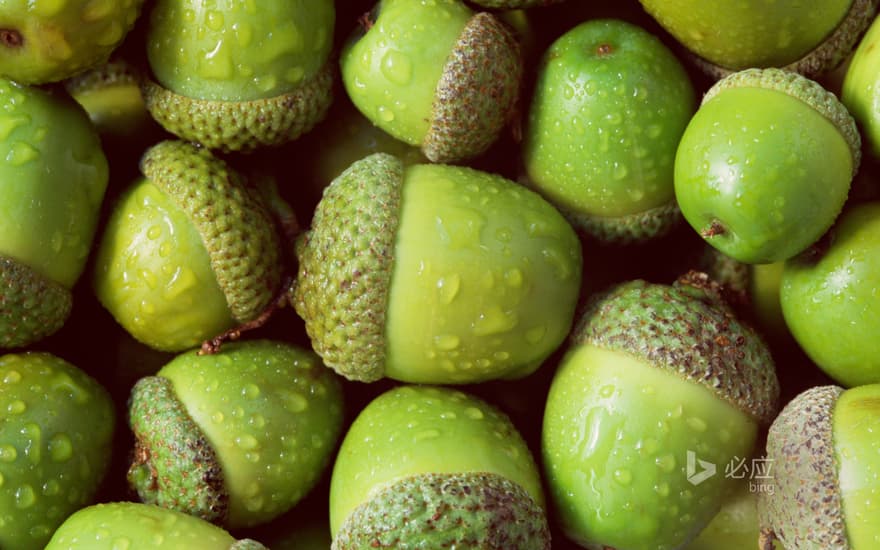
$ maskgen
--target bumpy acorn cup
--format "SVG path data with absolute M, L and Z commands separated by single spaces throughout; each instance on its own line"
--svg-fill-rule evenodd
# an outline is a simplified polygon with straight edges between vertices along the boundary
M 144 80 L 144 96 L 148 110 L 160 125 L 181 138 L 225 151 L 251 150 L 263 146 L 277 145 L 295 139 L 309 130 L 324 117 L 332 99 L 333 70 L 335 62 L 331 57 L 335 11 L 333 0 L 309 0 L 297 2 L 278 0 L 230 4 L 224 9 L 210 9 L 200 0 L 159 0 L 153 4 L 147 36 L 149 65 L 153 76 Z
M 812 77 L 831 71 L 847 58 L 876 14 L 877 0 L 850 0 L 812 3 L 808 10 L 797 0 L 786 0 L 769 3 L 759 0 L 725 0 L 710 2 L 699 0 L 640 0 L 642 7 L 682 44 L 693 52 L 698 66 L 709 75 L 718 79 L 743 69 L 778 67 Z
M 29 345 L 57 331 L 68 318 L 72 305 L 71 289 L 82 273 L 90 252 L 108 179 L 108 165 L 97 134 L 83 109 L 59 89 L 52 92 L 34 87 L 25 87 L 0 78 L 0 153 L 5 160 L 0 166 L 0 348 L 11 348 Z
M 0 446 L 0 548 L 21 550 L 42 550 L 57 527 L 72 513 L 91 502 L 110 462 L 115 413 L 109 393 L 97 382 L 80 369 L 58 357 L 44 352 L 30 352 L 0 356 Z
M 259 340 L 228 343 L 216 354 L 202 355 L 193 350 L 178 356 L 153 375 L 136 382 L 129 401 L 129 422 L 137 441 L 127 479 L 142 501 L 184 512 L 230 528 L 251 526 L 270 521 L 296 504 L 316 482 L 329 461 L 342 427 L 342 390 L 337 376 L 323 366 L 313 353 L 284 343 Z
M 701 105 L 685 130 L 676 152 L 674 181 L 675 195 L 684 218 L 710 244 L 736 260 L 747 263 L 770 263 L 787 259 L 802 251 L 819 239 L 833 223 L 842 210 L 861 159 L 861 139 L 853 118 L 837 97 L 819 84 L 796 73 L 777 69 L 749 69 L 731 75 L 715 84 L 704 96 Z
M 401 386 L 385 392 L 366 406 L 352 424 L 343 441 L 333 469 L 330 492 L 330 518 L 334 550 L 370 548 L 451 548 L 493 550 L 549 550 L 550 541 L 539 472 L 527 446 L 508 418 L 498 410 L 479 399 L 451 389 L 425 386 Z
M 739 322 L 721 298 L 721 289 L 700 273 L 691 272 L 671 286 L 638 280 L 622 283 L 595 297 L 572 334 L 570 345 L 552 381 L 544 413 L 542 445 L 546 476 L 565 534 L 587 548 L 680 548 L 708 524 L 732 489 L 734 480 L 723 475 L 725 466 L 737 457 L 750 457 L 761 427 L 773 420 L 780 390 L 770 352 L 756 332 Z
M 357 30 L 343 49 L 340 58 L 343 84 L 354 105 L 375 124 L 398 139 L 419 147 L 431 162 L 457 162 L 480 155 L 495 141 L 514 114 L 519 95 L 523 71 L 520 49 L 512 30 L 492 14 L 485 12 L 476 13 L 459 0 L 440 0 L 431 3 L 408 0 L 378 2 L 365 29 Z M 430 33 L 431 48 L 424 47 L 425 33 Z
M 406 167 L 396 158 L 381 152 L 356 162 L 328 186 L 315 212 L 310 230 L 298 241 L 299 273 L 291 300 L 304 321 L 313 346 L 328 365 L 347 378 L 366 382 L 388 377 L 402 381 L 426 383 L 470 383 L 497 378 L 518 378 L 533 372 L 562 341 L 570 328 L 580 287 L 582 263 L 580 241 L 563 217 L 537 194 L 499 176 L 459 166 L 421 164 Z
M 279 235 L 264 200 L 229 166 L 206 149 L 180 141 L 165 141 L 150 148 L 141 159 L 142 177 L 124 192 L 113 209 L 98 246 L 93 284 L 100 302 L 133 337 L 154 348 L 165 351 L 183 351 L 238 325 L 254 320 L 266 309 L 280 289 L 281 271 Z
M 201 550 L 267 550 L 265 546 L 251 539 L 237 540 L 223 529 L 204 520 L 183 513 L 153 505 L 129 502 L 110 502 L 97 504 L 81 509 L 67 519 L 53 535 L 45 550 L 116 550 L 123 547 L 129 550 L 177 550 L 183 548 L 197 548 Z
M 788 549 L 856 550 L 875 547 L 880 539 L 880 525 L 877 521 L 880 505 L 876 496 L 880 490 L 880 434 L 876 429 L 880 421 L 880 385 L 872 384 L 846 390 L 837 386 L 813 387 L 796 396 L 783 410 L 770 428 L 767 440 L 767 459 L 773 466 L 770 477 L 771 490 L 762 491 L 759 496 L 759 513 L 762 529 L 761 549 L 771 549 L 775 539 Z
M 62 80 L 105 62 L 116 47 L 121 43 L 140 15 L 143 0 L 116 0 L 108 2 L 95 2 L 91 0 L 33 1 L 16 0 L 0 3 L 0 77 L 9 78 L 23 84 L 40 84 Z

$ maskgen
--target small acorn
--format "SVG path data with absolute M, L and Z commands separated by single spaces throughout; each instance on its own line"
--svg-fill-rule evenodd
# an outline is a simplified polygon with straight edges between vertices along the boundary
M 519 96 L 523 70 L 520 48 L 513 30 L 489 12 L 474 12 L 460 0 L 439 0 L 429 3 L 416 0 L 384 0 L 378 3 L 363 24 L 363 28 L 356 30 L 344 47 L 340 59 L 343 85 L 354 105 L 375 124 L 396 138 L 420 148 L 429 161 L 445 163 L 457 162 L 478 156 L 496 141 L 504 127 L 512 119 Z M 427 33 L 431 47 L 425 46 Z
M 45 550 L 117 550 L 121 548 L 128 550 L 178 550 L 182 549 L 215 550 L 268 550 L 265 546 L 251 539 L 237 540 L 225 530 L 204 520 L 183 513 L 153 505 L 129 502 L 108 502 L 85 507 L 70 516 L 55 532 Z
M 105 62 L 116 47 L 121 43 L 140 15 L 143 0 L 116 0 L 108 2 L 96 2 L 92 0 L 68 0 L 56 1 L 34 0 L 14 0 L 0 3 L 0 77 L 8 78 L 22 84 L 41 84 L 63 80 Z
M 710 244 L 736 260 L 746 263 L 771 263 L 792 257 L 812 244 L 829 229 L 841 211 L 861 160 L 861 139 L 853 118 L 837 97 L 816 82 L 793 72 L 776 69 L 749 69 L 731 75 L 713 85 L 703 97 L 702 103 L 686 128 L 677 149 L 674 172 L 675 197 L 686 220 Z
M 143 175 L 122 194 L 113 208 L 97 248 L 93 285 L 99 301 L 131 335 L 153 348 L 164 351 L 183 351 L 234 327 L 256 319 L 270 304 L 282 285 L 279 236 L 265 201 L 233 168 L 206 149 L 181 141 L 164 141 L 145 151 L 140 164 Z
M 877 0 L 845 0 L 810 3 L 808 10 L 799 0 L 782 0 L 768 3 L 762 0 L 724 0 L 709 2 L 698 0 L 639 0 L 645 10 L 682 44 L 696 55 L 697 64 L 709 75 L 718 78 L 749 68 L 783 68 L 813 78 L 832 70 L 847 58 L 876 14 Z
M 148 111 L 163 127 L 181 138 L 225 151 L 247 151 L 290 141 L 309 131 L 325 114 L 332 101 L 333 70 L 335 61 L 330 59 L 335 17 L 334 1 L 330 0 L 268 0 L 215 4 L 192 0 L 158 0 L 152 5 L 147 33 L 147 55 L 152 76 L 144 80 L 144 95 Z
M 788 550 L 820 549 L 827 550 L 843 550 L 875 548 L 880 538 L 880 525 L 877 521 L 880 509 L 880 436 L 880 384 L 871 384 L 845 390 L 837 386 L 817 386 L 804 391 L 787 404 L 770 428 L 767 440 L 767 458 L 773 465 L 770 482 L 773 489 L 760 492 L 759 513 L 762 529 L 762 550 L 777 540 Z
M 63 326 L 72 308 L 71 289 L 81 276 L 90 253 L 109 176 L 108 164 L 99 137 L 84 110 L 63 91 L 22 86 L 5 79 L 0 79 L 0 189 L 0 349 L 26 346 L 53 334 Z
M 562 528 L 568 537 L 587 548 L 680 548 L 709 523 L 733 489 L 732 481 L 712 468 L 723 468 L 736 457 L 751 457 L 760 429 L 774 419 L 780 388 L 769 349 L 754 330 L 739 322 L 721 297 L 720 288 L 701 273 L 691 271 L 672 286 L 636 280 L 619 284 L 596 296 L 579 320 L 549 390 L 544 415 L 542 446 L 546 476 Z
M 325 363 L 347 378 L 367 382 L 387 377 L 402 381 L 422 383 L 472 383 L 498 378 L 520 378 L 534 371 L 561 343 L 570 329 L 580 288 L 582 265 L 580 241 L 567 221 L 538 194 L 498 175 L 458 166 L 425 164 L 407 166 L 391 155 L 378 153 L 356 162 L 328 186 L 315 212 L 310 229 L 298 241 L 299 272 L 291 299 L 304 321 L 313 346 Z
M 550 539 L 539 472 L 529 449 L 509 419 L 503 413 L 478 398 L 447 388 L 424 386 L 399 386 L 378 396 L 361 411 L 344 438 L 333 469 L 330 491 L 330 519 L 334 550 L 370 548 L 450 548 L 492 550 L 550 550 Z
M 181 511 L 230 528 L 249 527 L 269 521 L 293 507 L 314 485 L 329 462 L 342 428 L 342 387 L 335 375 L 323 366 L 313 353 L 288 344 L 266 340 L 230 342 L 215 354 L 201 355 L 195 349 L 177 356 L 152 376 L 143 378 L 134 385 L 129 401 L 129 423 L 137 441 L 127 479 L 142 501 Z
M 105 388 L 82 370 L 57 356 L 44 352 L 28 352 L 0 356 L 0 468 L 0 548 L 21 550 L 42 550 L 54 531 L 69 515 L 92 501 L 110 463 L 112 439 L 115 425 L 115 411 L 110 395 Z

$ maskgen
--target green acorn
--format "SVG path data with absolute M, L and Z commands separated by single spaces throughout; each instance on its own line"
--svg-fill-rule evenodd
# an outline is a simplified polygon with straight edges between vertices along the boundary
M 97 2 L 93 0 L 11 0 L 0 3 L 0 77 L 9 78 L 23 84 L 40 84 L 63 80 L 107 61 L 112 51 L 121 43 L 140 15 L 143 0 L 118 0 Z
M 0 458 L 0 548 L 21 550 L 41 550 L 56 528 L 71 514 L 92 500 L 110 462 L 115 419 L 115 410 L 109 394 L 102 386 L 80 369 L 58 357 L 43 351 L 0 356 Z
M 223 529 L 206 521 L 186 514 L 152 505 L 128 502 L 112 502 L 97 504 L 81 509 L 67 519 L 55 532 L 45 550 L 118 550 L 122 548 L 129 550 L 177 550 L 185 548 L 203 550 L 267 550 L 265 546 L 251 539 L 237 540 Z
M 163 127 L 182 138 L 224 151 L 249 150 L 292 140 L 311 129 L 325 114 L 332 100 L 333 64 L 330 60 L 335 14 L 332 0 L 310 0 L 295 2 L 276 0 L 249 1 L 217 5 L 191 0 L 159 0 L 153 4 L 147 36 L 148 58 L 153 77 L 144 81 L 144 92 L 147 109 Z
M 330 519 L 334 550 L 369 548 L 450 548 L 494 550 L 511 549 L 527 550 L 551 548 L 540 478 L 537 467 L 525 442 L 505 415 L 482 400 L 452 389 L 424 386 L 401 386 L 383 393 L 363 409 L 347 432 L 334 465 L 330 490 Z
M 146 377 L 135 383 L 129 402 L 129 422 L 137 441 L 127 479 L 143 502 L 178 510 L 230 528 L 251 526 L 270 521 L 296 504 L 316 482 L 330 459 L 342 426 L 342 388 L 334 374 L 324 367 L 314 354 L 288 344 L 259 340 L 226 344 L 217 354 L 201 355 L 194 350 L 181 354 L 164 366 L 155 376 Z
M 356 162 L 328 186 L 315 212 L 311 228 L 298 242 L 299 273 L 292 298 L 314 346 L 326 364 L 350 379 L 368 382 L 385 377 L 418 383 L 471 383 L 497 378 L 520 378 L 532 372 L 556 349 L 570 329 L 580 288 L 582 264 L 580 241 L 565 219 L 537 194 L 503 177 L 460 166 L 425 164 L 406 166 L 394 156 L 378 153 Z
M 113 209 L 98 245 L 93 285 L 100 302 L 131 335 L 153 348 L 165 351 L 181 351 L 195 346 L 233 327 L 256 319 L 271 303 L 281 284 L 281 269 L 279 236 L 264 199 L 233 169 L 206 149 L 180 141 L 164 141 L 150 148 L 141 159 L 142 176 L 124 192 Z
M 72 306 L 71 289 L 80 277 L 89 256 L 108 179 L 108 165 L 98 135 L 82 108 L 61 91 L 49 91 L 34 87 L 25 87 L 0 78 L 0 176 L 0 319 L 0 349 L 25 346 L 56 332 L 66 321 Z

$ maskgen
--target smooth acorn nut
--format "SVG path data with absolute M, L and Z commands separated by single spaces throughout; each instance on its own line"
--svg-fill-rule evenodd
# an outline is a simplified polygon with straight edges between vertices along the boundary
M 140 15 L 143 0 L 117 0 L 109 2 L 95 2 L 91 0 L 12 0 L 0 3 L 0 77 L 8 78 L 22 84 L 40 84 L 62 80 L 105 62 L 116 47 L 121 43 Z
M 145 344 L 162 351 L 183 351 L 236 326 L 254 320 L 266 309 L 280 290 L 281 271 L 279 235 L 264 200 L 232 167 L 206 149 L 181 141 L 163 141 L 144 152 L 140 165 L 143 175 L 122 194 L 113 208 L 96 250 L 93 286 L 98 299 L 126 331 Z
M 859 167 L 861 140 L 852 116 L 834 95 L 815 82 L 795 73 L 778 69 L 750 69 L 732 75 L 716 83 L 704 96 L 700 107 L 687 126 L 677 149 L 674 172 L 675 195 L 685 219 L 708 243 L 734 259 L 747 263 L 770 263 L 787 259 L 807 248 L 831 227 L 846 201 L 852 180 Z
M 345 436 L 334 464 L 330 489 L 330 519 L 334 550 L 369 548 L 450 548 L 495 550 L 550 549 L 550 541 L 539 471 L 527 446 L 507 416 L 479 398 L 447 388 L 424 386 L 399 386 L 378 396 L 359 413 Z
M 0 408 L 3 412 L 0 422 L 0 548 L 21 550 L 42 550 L 57 527 L 71 514 L 92 501 L 105 474 L 111 458 L 111 447 L 115 424 L 115 410 L 109 394 L 101 385 L 82 370 L 57 356 L 44 352 L 0 355 Z
M 63 326 L 70 313 L 72 305 L 71 289 L 84 270 L 91 248 L 108 179 L 108 165 L 98 135 L 82 108 L 62 92 L 18 85 L 0 78 L 0 192 L 0 300 L 0 349 L 27 346 L 54 333 Z
M 177 356 L 152 376 L 143 378 L 134 385 L 129 401 L 129 423 L 136 439 L 132 462 L 128 472 L 128 482 L 143 502 L 184 512 L 230 528 L 246 527 L 268 522 L 291 508 L 312 488 L 329 462 L 342 428 L 342 389 L 338 379 L 313 353 L 286 343 L 261 340 L 228 343 L 216 354 L 201 355 L 195 349 Z
M 584 22 L 568 31 L 555 41 L 545 53 L 539 69 L 523 144 L 523 159 L 529 182 L 540 193 L 559 208 L 576 227 L 603 242 L 620 244 L 647 240 L 661 236 L 673 228 L 681 219 L 673 189 L 673 166 L 678 143 L 696 107 L 694 89 L 682 65 L 658 39 L 640 27 L 619 20 L 601 19 Z
M 880 110 L 877 106 L 880 95 L 880 53 L 877 47 L 880 36 L 880 26 L 876 18 L 864 36 L 860 41 L 846 69 L 840 94 L 842 103 L 849 109 L 859 126 L 869 154 L 875 158 L 880 158 Z
M 106 502 L 83 508 L 72 515 L 54 533 L 45 550 L 115 550 L 122 548 L 129 550 L 177 550 L 183 548 L 191 548 L 201 550 L 267 550 L 265 546 L 251 539 L 237 540 L 225 530 L 204 520 L 183 513 L 153 505 L 130 502 Z
M 812 78 L 832 70 L 847 58 L 876 14 L 877 0 L 834 0 L 810 3 L 808 10 L 799 0 L 783 0 L 769 3 L 763 0 L 724 0 L 712 2 L 697 0 L 639 0 L 646 11 L 683 45 L 696 55 L 697 64 L 709 75 L 718 79 L 747 68 L 783 68 Z
M 711 470 L 711 464 L 722 469 L 736 457 L 751 457 L 760 429 L 773 420 L 779 397 L 779 386 L 769 349 L 754 330 L 739 322 L 721 298 L 720 288 L 699 272 L 690 272 L 671 286 L 636 280 L 619 284 L 596 296 L 582 315 L 551 384 L 545 408 L 541 443 L 547 481 L 563 530 L 569 538 L 588 548 L 680 548 L 708 524 L 732 489 L 733 480 Z
M 877 306 L 877 289 L 880 284 L 880 202 L 875 201 L 854 206 L 846 211 L 824 239 L 808 252 L 784 262 L 779 298 L 785 323 L 800 346 L 816 365 L 839 384 L 847 387 L 880 382 L 880 343 L 876 337 L 880 328 L 880 313 Z
M 271 0 L 215 5 L 193 0 L 158 0 L 152 6 L 147 34 L 147 54 L 152 77 L 144 80 L 144 96 L 148 110 L 165 129 L 186 140 L 198 142 L 209 148 L 227 151 L 247 151 L 290 141 L 307 132 L 324 117 L 332 101 L 333 64 L 330 59 L 335 15 L 334 1 L 330 0 L 307 0 L 298 2 Z
M 880 511 L 880 480 L 880 433 L 876 431 L 880 418 L 880 384 L 870 384 L 846 390 L 834 385 L 813 387 L 801 393 L 788 403 L 771 426 L 767 438 L 767 458 L 772 464 L 771 489 L 759 493 L 759 516 L 762 528 L 762 549 L 772 548 L 771 543 L 778 540 L 787 550 L 799 550 L 819 548 L 830 550 L 855 550 L 875 547 L 880 539 L 880 524 L 876 521 Z
M 562 216 L 536 193 L 500 176 L 460 166 L 421 164 L 406 167 L 394 156 L 378 153 L 356 162 L 329 185 L 315 211 L 311 227 L 298 242 L 299 272 L 291 298 L 316 350 L 327 364 L 348 379 L 370 382 L 385 377 L 417 383 L 472 383 L 499 378 L 520 378 L 534 371 L 561 343 L 570 329 L 580 288 L 582 261 L 580 240 Z
M 519 45 L 512 30 L 492 14 L 485 12 L 476 13 L 459 0 L 439 0 L 431 3 L 414 0 L 384 0 L 377 3 L 364 28 L 355 32 L 344 47 L 340 57 L 343 84 L 354 105 L 375 124 L 396 138 L 420 148 L 430 161 L 444 163 L 458 162 L 478 156 L 491 146 L 512 117 L 519 97 L 523 69 Z M 430 34 L 430 47 L 425 47 L 426 32 Z

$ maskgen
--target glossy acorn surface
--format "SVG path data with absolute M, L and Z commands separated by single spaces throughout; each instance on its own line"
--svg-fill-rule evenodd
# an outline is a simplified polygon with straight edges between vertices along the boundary
M 816 254 L 793 258 L 786 262 L 782 274 L 780 300 L 785 323 L 802 348 L 821 369 L 839 383 L 847 387 L 880 382 L 880 344 L 876 337 L 880 324 L 880 311 L 877 293 L 880 286 L 880 204 L 872 202 L 855 206 L 844 213 L 831 232 L 832 238 Z
M 880 101 L 880 52 L 877 47 L 880 40 L 880 24 L 875 20 L 859 43 L 847 67 L 841 90 L 841 99 L 858 123 L 869 152 L 873 157 L 880 157 L 880 110 L 877 105 Z
M 380 546 L 410 545 L 420 547 L 503 548 L 545 548 L 547 533 L 542 534 L 543 496 L 540 478 L 532 456 L 521 437 L 505 415 L 482 400 L 452 389 L 424 386 L 402 386 L 387 391 L 369 403 L 359 414 L 345 436 L 333 469 L 330 492 L 330 520 L 336 548 L 358 548 L 339 542 L 351 538 Z M 509 544 L 518 541 L 526 546 L 497 546 L 505 534 L 510 535 Z M 370 516 L 371 501 L 389 504 L 388 508 L 379 508 Z
M 650 239 L 669 231 L 680 218 L 674 199 L 673 165 L 679 140 L 695 109 L 695 92 L 685 69 L 668 48 L 641 27 L 620 20 L 601 19 L 588 21 L 572 28 L 554 42 L 546 52 L 538 71 L 535 94 L 530 105 L 522 157 L 529 177 L 535 189 L 558 207 L 575 225 L 603 241 L 626 242 Z
M 72 513 L 91 502 L 107 470 L 111 457 L 111 442 L 115 425 L 115 411 L 109 394 L 99 383 L 77 367 L 58 357 L 44 352 L 31 352 L 0 356 L 0 458 L 0 547 L 14 549 L 41 550 L 56 528 Z

